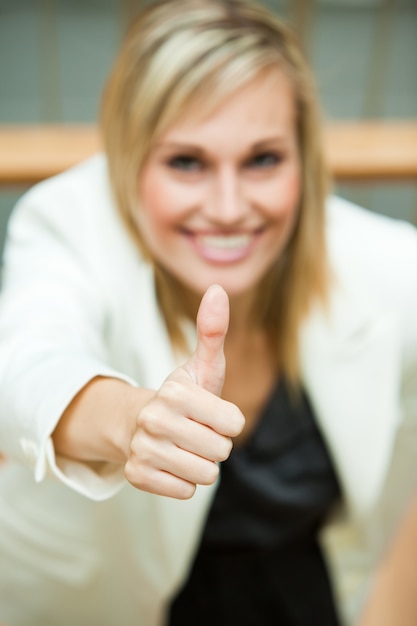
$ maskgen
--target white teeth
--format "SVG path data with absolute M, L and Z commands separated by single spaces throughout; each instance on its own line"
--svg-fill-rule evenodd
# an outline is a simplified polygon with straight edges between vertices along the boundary
M 243 234 L 239 235 L 230 235 L 228 236 L 210 235 L 198 237 L 204 246 L 209 247 L 222 249 L 226 249 L 241 248 L 246 246 L 250 243 L 251 236 L 247 234 Z

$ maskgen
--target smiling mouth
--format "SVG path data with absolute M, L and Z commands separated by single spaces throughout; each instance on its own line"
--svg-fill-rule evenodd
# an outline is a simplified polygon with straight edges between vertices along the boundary
M 189 240 L 195 252 L 206 261 L 212 262 L 218 264 L 226 264 L 233 263 L 244 260 L 251 252 L 258 238 L 265 229 L 265 226 L 249 232 L 241 233 L 205 233 L 188 231 L 183 231 Z
M 210 247 L 220 249 L 237 249 L 246 247 L 250 242 L 253 237 L 253 234 L 240 234 L 238 235 L 197 235 L 196 238 L 203 246 Z

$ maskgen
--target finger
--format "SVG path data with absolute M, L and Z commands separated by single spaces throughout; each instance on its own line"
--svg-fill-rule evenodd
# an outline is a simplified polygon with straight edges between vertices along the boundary
M 138 473 L 132 465 L 126 465 L 125 470 L 125 476 L 129 483 L 136 488 L 143 491 L 157 495 L 174 498 L 182 500 L 190 499 L 194 495 L 196 488 L 196 484 L 191 483 L 168 472 L 162 471 L 152 468 L 147 468 Z
M 150 491 L 160 490 L 162 482 L 168 482 L 170 475 L 193 485 L 199 484 L 206 485 L 213 484 L 218 477 L 219 469 L 216 463 L 181 448 L 169 441 L 160 442 L 143 434 L 133 443 L 130 456 L 125 466 L 125 475 L 129 481 L 141 490 Z
M 179 478 L 192 484 L 209 485 L 213 484 L 217 480 L 219 473 L 219 465 L 215 462 L 209 460 L 187 451 L 176 447 L 172 450 L 167 449 L 165 458 L 161 456 L 158 460 L 158 469 L 163 472 L 170 473 Z
M 218 285 L 211 285 L 202 298 L 197 316 L 197 344 L 196 351 L 186 365 L 187 370 L 197 384 L 215 395 L 220 395 L 223 387 L 225 372 L 224 344 L 229 322 L 229 299 L 223 288 Z
M 236 405 L 220 398 L 204 389 L 197 386 L 189 379 L 189 375 L 184 373 L 183 368 L 178 368 L 165 382 L 156 395 L 151 405 L 140 413 L 141 428 L 159 428 L 157 435 L 161 437 L 161 429 L 169 427 L 170 431 L 169 439 L 173 437 L 171 430 L 179 427 L 183 417 L 207 426 L 216 432 L 227 437 L 237 437 L 243 429 L 245 423 L 243 415 Z
M 232 446 L 231 437 L 221 434 L 215 430 L 215 426 L 208 426 L 203 422 L 188 418 L 183 415 L 174 416 L 162 408 L 149 414 L 146 410 L 142 412 L 140 419 L 140 429 L 148 436 L 157 440 L 171 442 L 180 448 L 203 458 L 216 462 L 220 462 L 226 460 L 230 454 Z M 219 398 L 201 389 L 201 393 L 206 393 L 209 399 L 214 398 L 218 403 L 222 402 Z M 239 422 L 234 418 L 232 410 L 231 420 L 225 418 L 224 422 Z M 240 424 L 236 424 L 236 432 Z M 235 405 L 229 405 L 233 409 Z M 156 403 L 155 408 L 159 408 Z
M 208 427 L 191 420 L 184 418 L 184 427 L 178 429 L 173 435 L 172 441 L 181 449 L 213 462 L 223 462 L 228 458 L 231 452 L 233 444 L 231 438 L 220 434 Z

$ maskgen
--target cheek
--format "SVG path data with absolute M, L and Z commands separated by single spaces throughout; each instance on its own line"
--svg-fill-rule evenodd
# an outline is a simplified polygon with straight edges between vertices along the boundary
M 162 261 L 161 254 L 164 250 L 169 250 L 172 232 L 174 226 L 170 215 L 166 210 L 166 204 L 163 193 L 152 190 L 152 194 L 146 193 L 142 187 L 135 218 L 135 222 L 146 251 L 155 259 Z
M 170 195 L 168 187 L 159 177 L 145 171 L 138 189 L 138 193 L 140 200 L 140 205 L 138 219 L 142 226 L 146 224 L 157 229 L 162 226 L 169 219 L 169 207 L 173 206 L 170 200 Z
M 148 172 L 145 171 L 138 188 L 138 192 L 140 200 L 140 212 L 139 221 L 145 221 L 156 230 L 162 230 L 167 227 L 180 222 L 187 214 L 194 202 L 190 196 L 190 192 L 182 185 L 170 179 L 170 177 L 164 173 L 152 171 Z
M 264 199 L 264 204 L 265 208 L 268 212 L 271 219 L 279 221 L 288 221 L 292 222 L 296 216 L 300 198 L 301 184 L 301 180 L 300 173 L 298 168 L 292 168 L 287 171 L 282 173 L 271 185 L 268 190 L 265 190 Z
M 138 200 L 136 212 L 134 217 L 136 225 L 140 233 L 145 246 L 152 255 L 156 257 L 156 252 L 160 244 L 159 243 L 164 236 L 164 231 L 167 225 L 166 222 L 167 218 L 164 207 L 169 206 L 167 203 L 163 186 L 159 185 L 157 180 L 145 171 L 140 180 L 137 187 L 137 194 Z

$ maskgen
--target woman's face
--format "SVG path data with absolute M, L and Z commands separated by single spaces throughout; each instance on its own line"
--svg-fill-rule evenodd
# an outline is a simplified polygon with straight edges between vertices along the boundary
M 221 284 L 231 297 L 251 292 L 284 249 L 295 222 L 300 193 L 300 166 L 295 124 L 294 99 L 290 82 L 283 73 L 276 72 L 250 82 L 232 95 L 207 117 L 202 118 L 193 107 L 161 137 L 145 164 L 139 183 L 140 208 L 136 217 L 143 238 L 154 257 L 187 288 L 201 295 L 211 283 Z

